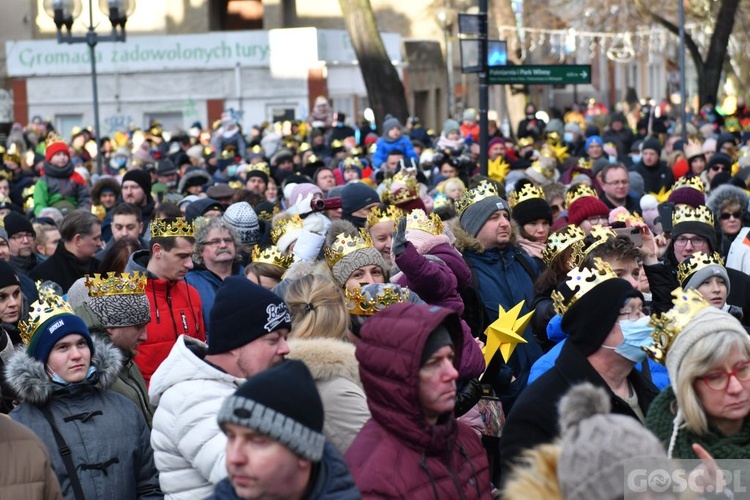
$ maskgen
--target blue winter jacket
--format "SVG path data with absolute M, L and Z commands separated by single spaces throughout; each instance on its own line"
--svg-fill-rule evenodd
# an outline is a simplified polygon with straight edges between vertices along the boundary
M 309 488 L 308 493 L 302 498 L 306 500 L 359 500 L 361 496 L 343 458 L 337 450 L 330 442 L 326 441 L 323 455 L 314 484 Z M 209 496 L 206 500 L 240 500 L 229 480 L 225 478 L 216 485 L 213 495 Z
M 214 304 L 215 296 L 223 281 L 214 273 L 204 267 L 199 266 L 195 266 L 194 269 L 188 272 L 185 278 L 186 282 L 197 290 L 201 299 L 204 322 L 207 328 L 206 337 L 207 341 L 210 334 L 208 330 L 210 322 L 210 312 Z M 236 264 L 233 269 L 233 275 L 244 275 L 244 266 Z
M 400 138 L 394 141 L 389 139 L 386 137 L 380 137 L 376 143 L 376 149 L 373 155 L 373 164 L 377 169 L 385 162 L 389 153 L 394 150 L 398 150 L 404 154 L 404 161 L 408 164 L 408 160 L 411 159 L 418 161 L 418 157 L 408 136 L 402 135 Z
M 561 321 L 562 317 L 558 314 L 553 317 L 548 324 L 547 331 L 548 338 L 552 341 L 558 342 L 555 346 L 542 356 L 533 364 L 528 380 L 528 384 L 532 383 L 553 367 L 568 336 L 561 328 Z M 648 358 L 648 364 L 651 374 L 651 381 L 660 391 L 670 385 L 666 367 Z M 642 372 L 643 368 L 642 363 L 638 363 L 635 368 Z

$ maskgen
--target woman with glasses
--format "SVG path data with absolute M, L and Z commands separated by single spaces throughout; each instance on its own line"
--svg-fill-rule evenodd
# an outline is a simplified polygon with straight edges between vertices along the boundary
M 746 419 L 750 411 L 750 338 L 740 323 L 728 313 L 706 304 L 676 336 L 666 355 L 666 364 L 671 383 L 651 404 L 645 423 L 664 444 L 670 458 L 696 459 L 705 451 L 716 459 L 750 459 L 750 419 Z
M 750 248 L 743 243 L 748 233 L 748 225 L 746 221 L 749 198 L 743 189 L 727 183 L 712 190 L 707 200 L 707 204 L 713 213 L 718 224 L 717 228 L 720 232 L 719 253 L 727 262 L 727 266 L 746 273 L 750 272 Z

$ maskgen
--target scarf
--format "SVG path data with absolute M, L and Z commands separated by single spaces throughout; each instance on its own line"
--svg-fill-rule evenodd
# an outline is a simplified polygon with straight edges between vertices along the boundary
M 528 254 L 532 257 L 540 259 L 542 258 L 542 252 L 546 247 L 546 243 L 538 243 L 527 239 L 519 235 L 518 238 L 518 242 L 522 249 Z

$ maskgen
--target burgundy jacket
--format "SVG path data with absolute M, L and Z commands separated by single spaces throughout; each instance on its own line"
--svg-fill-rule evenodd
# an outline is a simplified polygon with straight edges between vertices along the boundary
M 395 258 L 395 262 L 402 274 L 396 282 L 401 286 L 407 286 L 428 304 L 448 308 L 460 316 L 464 310 L 464 305 L 458 290 L 471 285 L 471 271 L 459 252 L 448 244 L 437 245 L 429 251 L 429 256 L 420 255 L 411 242 L 407 242 L 404 252 Z M 484 372 L 486 367 L 482 353 L 473 338 L 472 333 L 467 323 L 461 319 L 463 335 L 462 343 L 463 347 L 462 362 L 458 373 L 462 380 L 478 377 Z M 440 260 L 433 259 L 428 256 L 435 257 Z
M 364 325 L 356 351 L 361 379 L 372 416 L 355 439 L 344 457 L 363 498 L 454 499 L 492 498 L 488 462 L 479 437 L 469 427 L 455 419 L 451 414 L 445 415 L 433 426 L 426 421 L 419 400 L 419 378 L 420 360 L 428 335 L 443 321 L 451 333 L 455 347 L 454 365 L 458 368 L 462 354 L 461 329 L 457 315 L 449 310 L 434 306 L 402 303 L 392 305 L 371 317 Z

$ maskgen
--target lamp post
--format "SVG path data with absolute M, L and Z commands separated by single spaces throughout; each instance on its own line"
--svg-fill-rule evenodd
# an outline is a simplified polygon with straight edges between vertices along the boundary
M 454 21 L 454 14 L 452 10 L 442 8 L 438 12 L 437 17 L 443 33 L 445 48 L 448 91 L 447 93 L 448 113 L 448 118 L 454 118 L 455 108 L 455 99 L 454 90 L 455 86 L 454 79 L 453 56 L 453 49 L 452 32 Z
M 73 22 L 82 12 L 81 0 L 44 0 L 44 11 L 53 19 L 57 29 L 57 40 L 59 44 L 65 43 L 69 44 L 84 43 L 88 44 L 91 64 L 94 113 L 94 137 L 97 148 L 96 160 L 97 164 L 97 174 L 102 175 L 102 160 L 101 156 L 98 91 L 95 47 L 100 42 L 125 42 L 126 38 L 125 26 L 128 18 L 133 12 L 135 8 L 135 0 L 99 0 L 100 9 L 109 19 L 112 26 L 111 34 L 101 36 L 96 32 L 93 20 L 93 0 L 88 0 L 89 14 L 89 19 L 86 36 L 74 36 L 71 32 Z

